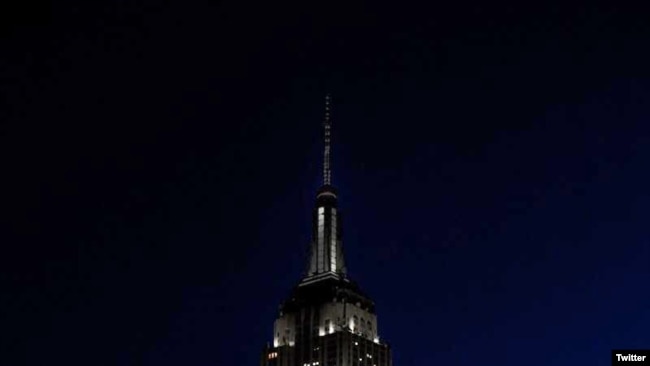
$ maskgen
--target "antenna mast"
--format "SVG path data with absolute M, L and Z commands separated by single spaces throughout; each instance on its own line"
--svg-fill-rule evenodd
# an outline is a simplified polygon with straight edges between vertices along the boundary
M 324 152 L 323 175 L 323 185 L 331 185 L 331 159 L 330 155 L 331 145 L 330 139 L 331 133 L 330 108 L 330 94 L 328 93 L 325 99 L 325 107 L 324 130 Z

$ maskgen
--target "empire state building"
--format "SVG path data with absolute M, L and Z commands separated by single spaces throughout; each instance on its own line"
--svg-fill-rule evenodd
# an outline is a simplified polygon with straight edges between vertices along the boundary
M 342 248 L 341 217 L 337 205 L 337 192 L 331 183 L 330 138 L 331 127 L 330 116 L 330 99 L 328 94 L 325 101 L 323 183 L 317 192 L 312 216 L 313 220 L 309 261 L 306 272 L 281 306 L 273 328 L 273 341 L 263 349 L 261 366 L 392 366 L 390 347 L 379 336 L 374 302 L 348 277 Z

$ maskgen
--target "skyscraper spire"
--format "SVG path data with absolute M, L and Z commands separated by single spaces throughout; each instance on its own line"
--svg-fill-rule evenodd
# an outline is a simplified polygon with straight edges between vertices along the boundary
M 323 159 L 324 157 L 323 168 L 323 185 L 331 185 L 331 159 L 330 154 L 331 144 L 330 140 L 331 132 L 330 109 L 330 94 L 328 93 L 325 99 L 325 105 L 324 128 L 324 152 Z
M 347 366 L 354 365 L 393 366 L 390 346 L 379 338 L 375 304 L 347 274 L 342 245 L 341 214 L 338 208 L 337 190 L 331 185 L 330 94 L 325 97 L 323 176 L 323 185 L 317 190 L 312 215 L 312 231 L 308 266 L 303 276 L 280 307 L 273 329 L 273 343 L 263 349 L 260 366 Z
M 311 253 L 306 277 L 304 278 L 303 283 L 328 277 L 344 278 L 346 274 L 346 269 L 343 256 L 340 225 L 341 221 L 337 206 L 337 196 L 335 188 L 331 184 L 331 146 L 330 95 L 327 94 L 325 100 L 325 113 L 323 126 L 324 136 L 323 171 L 323 184 L 317 192 L 313 218 Z

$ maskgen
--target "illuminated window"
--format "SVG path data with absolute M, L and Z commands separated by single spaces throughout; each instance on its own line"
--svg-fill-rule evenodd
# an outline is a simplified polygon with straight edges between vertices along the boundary
M 330 270 L 335 272 L 337 269 L 337 256 L 336 239 L 337 241 L 336 235 L 337 231 L 336 222 L 337 224 L 336 215 L 336 209 L 332 208 L 331 227 L 331 241 L 330 245 L 331 247 Z
M 317 249 L 318 247 L 317 256 L 317 272 L 321 272 L 324 271 L 324 262 L 323 264 L 324 255 L 323 251 L 325 246 L 324 239 L 324 207 L 318 207 L 318 219 L 317 242 Z

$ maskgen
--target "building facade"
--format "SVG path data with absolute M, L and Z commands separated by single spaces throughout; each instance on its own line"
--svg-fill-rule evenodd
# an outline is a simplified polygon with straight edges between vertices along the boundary
M 364 294 L 358 285 L 348 277 L 342 249 L 341 218 L 337 205 L 337 192 L 331 182 L 330 143 L 330 101 L 328 95 L 326 102 L 324 135 L 323 184 L 316 194 L 315 206 L 312 214 L 313 220 L 309 262 L 304 276 L 281 306 L 273 330 L 273 341 L 263 349 L 260 366 L 392 366 L 390 346 L 379 337 L 374 301 Z

